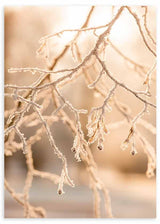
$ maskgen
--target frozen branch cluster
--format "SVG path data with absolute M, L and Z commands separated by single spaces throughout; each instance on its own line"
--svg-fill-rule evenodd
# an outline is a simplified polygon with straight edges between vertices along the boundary
M 155 41 L 147 25 L 147 16 L 148 8 L 144 6 L 143 22 L 132 7 L 124 6 L 119 7 L 117 11 L 109 23 L 95 27 L 89 27 L 89 22 L 96 7 L 92 6 L 86 18 L 86 20 L 80 29 L 68 29 L 40 38 L 40 47 L 36 53 L 43 56 L 47 66 L 47 69 L 33 68 L 10 68 L 9 73 L 17 73 L 30 72 L 33 74 L 38 73 L 39 77 L 32 85 L 24 86 L 18 86 L 10 84 L 5 84 L 5 89 L 10 91 L 5 93 L 5 97 L 11 97 L 15 103 L 14 109 L 5 112 L 6 123 L 5 126 L 5 156 L 11 156 L 19 150 L 22 150 L 26 159 L 27 173 L 25 184 L 22 194 L 16 193 L 5 179 L 5 187 L 14 199 L 24 207 L 24 216 L 28 218 L 31 217 L 45 217 L 45 212 L 43 208 L 35 207 L 30 204 L 29 199 L 29 192 L 32 185 L 33 178 L 36 176 L 49 180 L 59 186 L 57 191 L 60 195 L 64 193 L 64 183 L 74 188 L 74 183 L 69 174 L 66 157 L 57 146 L 52 134 L 50 127 L 53 123 L 60 120 L 70 128 L 74 136 L 73 146 L 71 149 L 74 154 L 75 159 L 79 162 L 84 162 L 87 171 L 90 178 L 90 186 L 93 192 L 95 217 L 101 217 L 100 204 L 100 191 L 102 191 L 104 198 L 107 216 L 112 217 L 111 205 L 108 190 L 98 175 L 96 164 L 93 157 L 90 145 L 97 141 L 97 147 L 100 151 L 104 149 L 105 136 L 110 130 L 118 128 L 126 123 L 130 126 L 129 134 L 121 145 L 122 149 L 127 149 L 131 143 L 131 155 L 137 154 L 136 143 L 136 139 L 139 139 L 148 158 L 147 176 L 153 176 L 156 165 L 156 160 L 155 151 L 153 147 L 139 131 L 137 125 L 141 125 L 155 135 L 156 133 L 155 127 L 141 117 L 151 108 L 156 108 L 156 105 L 150 101 L 151 93 L 150 91 L 151 83 L 154 79 L 152 76 L 153 72 L 156 67 L 156 59 L 152 66 L 145 66 L 138 63 L 131 59 L 115 46 L 109 36 L 113 26 L 121 16 L 124 10 L 127 10 L 137 25 L 138 30 L 145 46 L 152 55 L 156 58 L 156 53 L 150 44 L 150 40 L 154 46 Z M 90 112 L 83 109 L 77 109 L 62 95 L 60 90 L 63 86 L 76 80 L 81 74 L 86 81 L 88 88 L 101 95 L 104 99 L 102 106 L 92 108 Z M 102 58 L 102 53 L 106 50 L 108 46 L 112 47 L 125 62 L 140 76 L 144 78 L 145 91 L 137 91 L 129 87 L 117 79 L 113 73 L 108 69 L 107 64 Z M 57 157 L 62 163 L 62 168 L 59 176 L 55 174 L 36 170 L 34 166 L 32 154 L 33 144 L 41 139 L 44 133 L 47 135 L 51 148 Z M 116 92 L 117 88 L 122 88 L 128 93 L 133 95 L 140 102 L 145 106 L 135 117 L 131 116 L 131 109 L 117 99 Z M 50 44 L 50 40 L 58 37 L 63 38 L 64 32 L 74 32 L 75 36 L 63 49 L 61 53 L 54 59 L 50 59 L 49 54 Z M 85 57 L 82 54 L 78 45 L 78 40 L 82 34 L 80 33 L 92 32 L 96 40 L 95 44 Z M 57 64 L 70 49 L 73 57 L 78 63 L 76 67 L 57 70 L 55 68 Z M 107 113 L 112 111 L 112 104 L 123 115 L 124 119 L 114 123 L 106 124 L 106 119 Z M 89 139 L 87 141 L 81 127 L 80 115 L 89 113 L 87 126 Z M 26 139 L 20 127 L 33 127 L 38 125 L 41 124 L 35 134 Z M 111 80 L 113 85 L 107 92 L 101 87 L 103 75 Z M 52 100 L 56 108 L 50 115 L 45 115 L 45 111 Z M 74 114 L 75 120 L 74 122 L 64 110 L 65 106 Z M 97 73 L 97 77 L 95 80 L 88 71 L 92 67 Z M 51 74 L 62 74 L 55 81 L 51 80 Z M 103 29 L 100 35 L 95 34 L 97 30 Z M 20 143 L 15 140 L 16 134 L 20 138 Z M 99 71 L 96 65 L 100 67 Z M 32 113 L 28 113 L 32 109 Z

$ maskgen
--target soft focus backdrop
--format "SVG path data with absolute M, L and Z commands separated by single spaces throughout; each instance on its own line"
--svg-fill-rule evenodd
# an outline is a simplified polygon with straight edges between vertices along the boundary
M 5 82 L 20 85 L 29 85 L 38 77 L 29 73 L 16 73 L 10 74 L 6 71 L 11 67 L 35 67 L 46 68 L 44 61 L 40 58 L 35 53 L 39 46 L 38 42 L 41 37 L 51 33 L 57 32 L 63 29 L 78 28 L 82 25 L 91 6 L 41 7 L 36 7 L 25 6 L 21 7 L 5 7 Z M 125 138 L 128 132 L 128 127 L 124 125 L 119 129 L 113 130 L 106 137 L 105 146 L 105 150 L 101 152 L 96 149 L 95 144 L 92 147 L 92 151 L 99 168 L 99 173 L 110 191 L 112 201 L 113 213 L 116 217 L 125 218 L 131 217 L 140 218 L 151 218 L 155 217 L 156 211 L 156 192 L 155 177 L 150 179 L 145 176 L 145 172 L 147 167 L 147 159 L 140 144 L 137 145 L 138 153 L 134 158 L 130 155 L 129 150 L 123 151 L 120 148 L 120 144 Z M 47 216 L 51 218 L 64 218 L 87 218 L 93 216 L 92 193 L 88 186 L 88 176 L 83 164 L 75 162 L 71 149 L 73 141 L 72 134 L 68 128 L 60 122 L 54 124 L 52 128 L 54 138 L 56 142 L 68 159 L 69 167 L 69 171 L 76 184 L 76 188 L 65 187 L 65 194 L 61 196 L 57 195 L 57 187 L 46 180 L 35 178 L 33 182 L 33 186 L 30 195 L 30 201 L 35 205 L 42 205 L 47 211 Z M 142 40 L 135 22 L 126 10 L 113 27 L 110 38 L 117 47 L 126 55 L 141 64 L 151 67 L 154 62 L 153 58 L 146 48 Z M 87 88 L 84 80 L 81 76 L 73 83 L 65 86 L 62 91 L 66 98 L 77 108 L 82 108 L 90 110 L 90 108 L 101 104 L 104 100 L 100 96 Z M 109 68 L 119 80 L 123 80 L 126 84 L 134 89 L 142 89 L 144 79 L 126 65 L 123 60 L 111 47 L 107 47 L 107 51 L 105 57 Z M 49 144 L 46 135 L 42 140 L 36 143 L 33 147 L 34 164 L 37 169 L 51 172 L 59 174 L 61 168 L 61 164 L 49 148 Z M 12 156 L 5 159 L 5 174 L 8 180 L 17 191 L 21 192 L 24 185 L 26 170 L 24 156 L 20 150 Z M 111 7 L 98 6 L 94 11 L 89 26 L 96 26 L 105 24 L 110 21 L 113 12 Z M 23 217 L 23 209 L 12 199 L 8 193 L 5 193 L 5 217 Z M 132 115 L 136 115 L 142 108 L 142 104 L 134 97 L 130 95 L 123 90 L 117 90 L 118 99 L 129 105 L 132 110 Z M 55 38 L 52 43 L 51 54 L 53 58 L 57 55 L 68 41 L 73 37 L 74 33 L 67 33 L 61 38 Z M 94 38 L 92 33 L 88 32 L 81 35 L 79 43 L 80 48 L 84 56 L 94 45 Z M 149 6 L 148 25 L 154 38 L 156 34 L 156 8 Z M 70 67 L 76 65 L 72 58 L 71 54 L 69 51 L 62 61 L 56 65 L 56 69 Z M 108 123 L 123 119 L 122 115 L 117 112 L 115 107 L 112 112 L 108 114 L 106 118 Z M 139 129 L 153 146 L 156 147 L 155 138 L 150 132 L 140 126 Z M 150 108 L 150 114 L 142 117 L 154 125 L 156 125 L 156 117 L 154 109 Z M 156 82 L 153 80 L 151 92 L 153 96 L 152 100 L 155 104 L 156 86 Z M 82 116 L 81 119 L 84 132 L 87 136 L 86 124 L 87 120 L 87 116 Z M 13 105 L 11 100 L 6 98 L 5 103 L 6 109 L 11 109 Z M 24 131 L 26 136 L 30 136 L 34 130 L 30 129 Z M 142 11 L 143 9 L 139 7 L 132 7 L 137 13 Z M 156 78 L 156 72 L 154 72 L 152 77 Z M 53 105 L 47 110 L 51 111 Z M 96 78 L 96 73 L 92 75 Z M 109 79 L 107 85 L 110 86 Z

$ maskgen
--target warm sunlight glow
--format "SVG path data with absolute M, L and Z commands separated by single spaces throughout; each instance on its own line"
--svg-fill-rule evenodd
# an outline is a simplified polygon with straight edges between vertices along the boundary
M 104 218 L 118 218 L 156 218 L 156 89 L 156 65 L 157 61 L 156 42 L 156 12 L 153 7 L 137 5 L 138 6 L 127 5 L 107 6 L 108 0 L 104 5 L 71 5 L 27 6 L 17 7 L 8 5 L 4 7 L 4 42 L 4 93 L 0 94 L 4 97 L 5 106 L 4 117 L 4 154 L 2 158 L 5 162 L 3 179 L 5 190 L 3 199 L 4 207 L 4 218 L 39 218 L 61 219 L 68 218 Z
M 113 41 L 118 41 L 119 44 L 123 44 L 123 43 L 132 41 L 133 37 L 134 39 L 135 33 L 135 28 L 134 23 L 130 18 L 129 20 L 129 16 L 126 11 L 124 11 L 122 17 L 117 21 L 116 22 L 112 29 L 110 37 Z

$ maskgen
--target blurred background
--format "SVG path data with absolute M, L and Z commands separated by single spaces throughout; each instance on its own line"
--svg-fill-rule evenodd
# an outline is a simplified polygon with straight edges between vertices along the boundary
M 148 179 L 145 174 L 147 167 L 147 158 L 140 143 L 136 142 L 138 154 L 131 156 L 129 150 L 123 151 L 120 148 L 121 142 L 126 138 L 130 126 L 124 125 L 119 128 L 113 130 L 106 136 L 105 143 L 105 149 L 101 152 L 97 150 L 95 142 L 92 146 L 92 150 L 94 157 L 99 169 L 99 173 L 108 188 L 110 192 L 114 217 L 122 218 L 154 218 L 156 215 L 156 186 L 155 177 Z M 46 69 L 46 65 L 43 59 L 36 56 L 36 51 L 39 47 L 39 39 L 43 36 L 66 29 L 80 28 L 84 22 L 91 6 L 40 7 L 20 6 L 18 7 L 5 7 L 4 11 L 5 21 L 5 83 L 20 85 L 28 85 L 37 79 L 38 75 L 29 73 L 8 73 L 8 69 L 12 67 L 37 67 Z M 52 218 L 93 218 L 92 192 L 88 187 L 88 176 L 84 164 L 75 162 L 71 149 L 73 142 L 73 137 L 71 131 L 61 122 L 56 122 L 52 126 L 53 135 L 57 145 L 67 157 L 70 175 L 76 184 L 76 188 L 65 187 L 65 194 L 62 196 L 57 195 L 57 187 L 48 181 L 34 177 L 33 184 L 30 194 L 30 203 L 36 206 L 43 206 L 47 211 L 47 217 Z M 151 54 L 146 48 L 139 33 L 136 23 L 126 9 L 111 30 L 110 40 L 126 55 L 137 62 L 150 68 L 153 64 L 155 60 Z M 108 46 L 105 56 L 107 66 L 117 79 L 121 80 L 134 90 L 144 90 L 143 82 L 145 77 L 139 76 L 131 67 L 125 63 L 123 58 L 117 54 L 111 46 Z M 70 102 L 77 108 L 90 109 L 103 103 L 103 98 L 88 88 L 84 79 L 81 75 L 77 80 L 72 83 L 65 86 L 61 91 Z M 56 157 L 50 148 L 47 137 L 44 135 L 42 140 L 33 145 L 33 149 L 34 165 L 36 169 L 55 173 L 59 175 L 61 170 L 61 163 Z M 23 190 L 26 172 L 25 158 L 20 150 L 12 156 L 5 158 L 5 176 L 13 188 L 19 193 Z M 103 25 L 109 22 L 113 15 L 117 11 L 118 7 L 97 6 L 94 10 L 88 27 Z M 5 218 L 19 218 L 23 217 L 23 209 L 5 191 Z M 134 116 L 142 110 L 143 106 L 136 98 L 119 88 L 116 93 L 120 101 L 127 104 L 132 109 L 132 116 Z M 69 41 L 74 37 L 75 33 L 66 33 L 60 38 L 53 38 L 50 42 L 50 57 L 55 58 Z M 93 48 L 95 41 L 95 37 L 92 32 L 86 32 L 81 34 L 78 42 L 83 58 Z M 147 19 L 149 28 L 155 39 L 156 36 L 156 9 L 150 5 Z M 65 57 L 57 64 L 55 69 L 69 68 L 78 64 L 73 60 L 70 50 Z M 107 123 L 111 123 L 123 119 L 122 115 L 113 107 L 112 113 L 106 113 L 106 119 Z M 137 127 L 155 149 L 156 141 L 155 136 L 141 126 Z M 155 111 L 150 107 L 150 115 L 146 114 L 142 117 L 156 127 L 156 116 Z M 152 94 L 151 101 L 156 104 L 156 82 L 153 80 L 151 91 Z M 87 137 L 86 121 L 87 123 L 87 115 L 81 116 L 82 128 Z M 12 99 L 6 98 L 5 103 L 6 110 L 11 109 L 14 105 Z M 23 130 L 26 137 L 30 137 L 35 130 L 27 128 Z M 138 14 L 142 18 L 144 10 L 140 7 L 132 7 Z M 111 88 L 111 80 L 107 79 L 103 81 Z M 94 80 L 97 74 L 94 71 L 90 70 L 93 74 Z M 48 111 L 52 111 L 53 105 L 49 106 Z M 155 70 L 153 74 L 154 80 L 156 77 Z M 99 34 L 104 30 L 101 30 L 96 32 Z M 107 89 L 103 88 L 107 95 Z M 53 75 L 53 79 L 58 78 Z

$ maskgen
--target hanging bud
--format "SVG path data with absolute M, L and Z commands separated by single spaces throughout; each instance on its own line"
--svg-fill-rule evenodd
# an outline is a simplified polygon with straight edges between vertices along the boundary
M 121 145 L 122 146 L 120 146 L 123 151 L 127 149 L 129 145 L 129 142 L 127 138 Z
M 74 154 L 76 151 L 77 150 L 73 147 L 72 146 L 71 150 Z
M 101 152 L 103 150 L 103 146 L 102 145 L 98 145 L 97 149 L 98 148 Z

